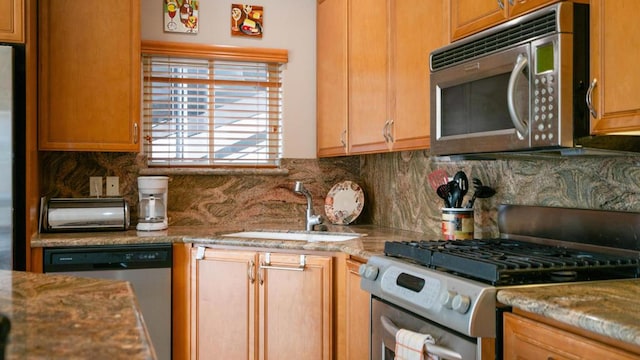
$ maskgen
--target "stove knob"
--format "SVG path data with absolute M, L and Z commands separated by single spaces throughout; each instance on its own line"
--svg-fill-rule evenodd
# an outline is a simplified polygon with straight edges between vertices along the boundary
M 457 294 L 455 291 L 447 290 L 441 294 L 439 299 L 442 306 L 449 309 L 452 309 L 452 302 L 454 298 Z
M 452 303 L 452 308 L 459 313 L 462 314 L 466 313 L 469 309 L 471 301 L 469 297 L 465 295 L 462 295 L 458 294 L 453 298 Z
M 366 264 L 362 264 L 359 268 L 359 275 L 368 280 L 374 281 L 377 277 L 379 272 L 379 269 L 375 266 Z

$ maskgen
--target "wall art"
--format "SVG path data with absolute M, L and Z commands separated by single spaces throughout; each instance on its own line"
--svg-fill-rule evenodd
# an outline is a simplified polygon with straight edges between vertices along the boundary
M 262 6 L 241 4 L 232 4 L 231 11 L 231 36 L 241 36 L 258 38 L 262 38 L 264 29 L 264 10 Z
M 199 0 L 163 0 L 164 31 L 166 32 L 187 33 L 194 34 L 198 33 L 199 18 L 198 18 Z

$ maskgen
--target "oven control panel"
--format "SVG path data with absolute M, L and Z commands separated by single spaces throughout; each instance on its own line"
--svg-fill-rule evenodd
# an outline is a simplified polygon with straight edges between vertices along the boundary
M 359 269 L 362 276 L 360 287 L 375 296 L 427 319 L 472 337 L 495 337 L 495 308 L 496 304 L 495 295 L 496 291 L 495 287 L 390 257 L 380 256 L 374 256 Z

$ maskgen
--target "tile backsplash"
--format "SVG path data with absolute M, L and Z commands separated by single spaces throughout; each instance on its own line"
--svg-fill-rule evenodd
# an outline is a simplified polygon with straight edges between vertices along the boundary
M 442 202 L 428 184 L 427 175 L 436 168 L 445 169 L 451 176 L 458 170 L 464 170 L 470 179 L 475 176 L 498 191 L 491 199 L 477 199 L 475 206 L 475 237 L 494 237 L 498 235 L 496 207 L 500 203 L 585 208 L 640 212 L 640 157 L 561 157 L 540 159 L 526 156 L 499 160 L 446 162 L 430 156 L 428 151 L 412 151 L 322 159 L 284 159 L 281 166 L 289 171 L 287 175 L 263 175 L 259 173 L 238 175 L 170 175 L 168 212 L 171 226 L 192 225 L 215 226 L 219 225 L 258 226 L 264 219 L 292 228 L 304 229 L 305 198 L 292 192 L 295 181 L 303 181 L 312 194 L 316 212 L 322 214 L 324 197 L 334 184 L 343 180 L 357 181 L 365 190 L 366 208 L 357 222 L 414 231 L 425 232 L 427 237 L 439 237 Z M 89 176 L 119 176 L 120 190 L 132 207 L 132 224 L 137 223 L 137 179 L 140 169 L 146 167 L 143 155 L 126 153 L 42 152 L 42 194 L 54 197 L 89 197 Z

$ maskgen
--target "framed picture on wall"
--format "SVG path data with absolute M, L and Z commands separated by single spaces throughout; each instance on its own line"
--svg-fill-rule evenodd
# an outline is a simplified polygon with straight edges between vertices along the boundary
M 258 38 L 262 38 L 264 23 L 264 10 L 262 6 L 242 4 L 232 4 L 231 9 L 231 36 L 241 36 Z
M 169 32 L 184 33 L 197 34 L 199 21 L 198 16 L 199 0 L 163 0 L 163 5 L 164 9 L 163 13 L 164 19 L 164 31 Z

